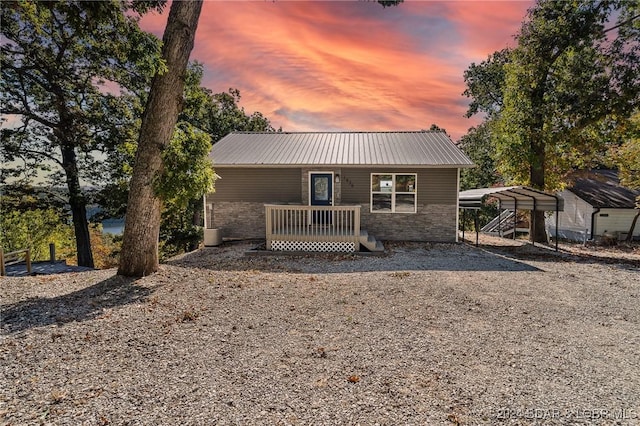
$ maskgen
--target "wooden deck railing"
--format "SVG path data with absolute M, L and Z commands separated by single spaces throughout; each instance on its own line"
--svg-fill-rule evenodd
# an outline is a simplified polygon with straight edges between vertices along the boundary
M 267 250 L 271 250 L 271 240 L 286 241 L 331 242 L 353 242 L 358 248 L 360 233 L 360 205 L 342 206 L 314 206 L 292 205 L 280 205 L 266 204 L 265 209 Z
M 31 254 L 29 249 L 17 250 L 12 252 L 4 253 L 3 249 L 0 246 L 0 276 L 6 276 L 6 266 L 16 264 L 21 262 L 23 256 L 26 265 L 27 273 L 31 274 Z

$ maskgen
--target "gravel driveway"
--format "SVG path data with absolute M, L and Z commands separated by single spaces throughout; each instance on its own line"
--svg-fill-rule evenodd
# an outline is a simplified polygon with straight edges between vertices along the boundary
M 243 256 L 250 243 L 237 243 L 201 250 L 170 261 L 157 274 L 134 281 L 117 277 L 114 270 L 0 280 L 2 335 L 0 342 L 0 420 L 3 424 L 134 425 L 420 425 L 531 424 L 640 425 L 640 256 L 635 252 L 618 257 L 551 251 L 514 242 L 499 246 L 393 244 L 385 256 Z

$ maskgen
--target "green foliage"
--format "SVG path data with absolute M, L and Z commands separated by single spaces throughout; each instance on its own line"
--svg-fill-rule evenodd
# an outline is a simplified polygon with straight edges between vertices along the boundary
M 473 161 L 476 167 L 461 170 L 461 180 L 460 182 L 461 190 L 464 190 L 487 187 L 492 187 L 501 182 L 501 177 L 497 173 L 495 169 L 495 157 L 496 159 L 495 147 L 492 142 L 490 127 L 486 122 L 476 127 L 469 129 L 468 133 L 462 137 L 458 143 L 458 147 Z
M 471 98 L 469 108 L 465 116 L 470 117 L 479 112 L 485 113 L 490 118 L 499 113 L 503 105 L 503 92 L 505 76 L 505 66 L 510 60 L 511 50 L 507 48 L 489 55 L 486 60 L 479 64 L 472 63 L 463 75 L 467 88 L 462 94 Z
M 215 174 L 208 155 L 212 145 L 233 131 L 274 131 L 268 119 L 258 112 L 247 114 L 239 104 L 241 97 L 239 90 L 231 88 L 228 92 L 214 94 L 208 89 L 201 86 L 203 71 L 201 63 L 193 62 L 188 68 L 185 90 L 185 108 L 181 114 L 173 140 L 163 154 L 165 170 L 160 181 L 156 183 L 156 190 L 161 195 L 164 205 L 160 233 L 160 255 L 164 258 L 197 248 L 203 237 L 201 213 L 203 209 L 202 196 L 214 188 Z
M 228 134 L 234 131 L 275 131 L 268 120 L 260 111 L 249 114 L 240 105 L 241 95 L 239 89 L 231 88 L 226 92 L 213 94 L 211 90 L 200 86 L 203 75 L 203 67 L 201 63 L 193 62 L 188 66 L 185 88 L 185 107 L 179 118 L 178 122 L 188 122 L 211 136 L 211 142 L 214 144 Z
M 162 215 L 162 221 L 160 229 L 160 245 L 159 247 L 161 259 L 165 259 L 178 254 L 195 250 L 203 239 L 203 227 L 198 225 L 199 219 L 203 210 L 203 205 L 202 198 L 189 201 L 184 208 L 177 208 L 174 204 L 164 208 Z
M 112 93 L 122 90 L 142 91 L 147 87 L 150 75 L 161 65 L 158 59 L 160 43 L 155 37 L 139 30 L 136 17 L 125 3 L 116 1 L 98 2 L 50 2 L 20 1 L 16 2 L 2 2 L 2 42 L 0 54 L 2 77 L 0 84 L 1 113 L 16 116 L 22 124 L 3 130 L 3 144 L 5 160 L 21 159 L 23 166 L 14 171 L 31 178 L 38 169 L 48 175 L 51 170 L 63 169 L 63 158 L 55 149 L 63 145 L 75 148 L 82 170 L 92 170 L 82 176 L 92 182 L 98 177 L 95 172 L 95 151 L 105 151 L 116 140 L 122 139 L 123 118 L 131 118 L 127 101 Z
M 26 186 L 9 185 L 0 187 L 0 244 L 6 252 L 25 249 L 31 249 L 31 260 L 36 261 L 42 261 L 49 260 L 49 244 L 54 243 L 56 250 L 56 258 L 65 260 L 69 264 L 76 264 L 76 248 L 74 242 L 74 227 L 68 222 L 69 214 L 68 209 L 64 202 L 63 190 L 59 189 L 45 192 L 46 188 Z M 117 253 L 119 246 L 118 237 L 103 234 L 101 224 L 94 224 L 90 226 L 92 250 L 96 268 L 106 268 L 115 266 Z
M 442 132 L 448 136 L 451 136 L 447 133 L 446 129 L 442 128 L 436 124 L 434 123 L 432 123 L 429 129 L 429 131 L 436 132 Z
M 518 46 L 496 52 L 479 65 L 472 64 L 464 74 L 468 87 L 464 94 L 472 98 L 467 115 L 485 112 L 495 148 L 496 166 L 506 182 L 531 185 L 548 190 L 560 188 L 567 173 L 576 168 L 584 169 L 605 163 L 612 144 L 617 146 L 616 136 L 640 103 L 640 48 L 639 3 L 623 1 L 571 1 L 563 2 L 540 0 L 530 11 L 517 38 Z
M 208 154 L 211 148 L 211 137 L 206 133 L 185 122 L 181 122 L 178 126 L 170 145 L 163 153 L 165 168 L 161 178 L 157 183 L 156 190 L 163 200 L 163 207 L 160 231 L 160 254 L 162 259 L 187 251 L 195 250 L 203 237 L 203 232 L 200 226 L 194 222 L 194 218 L 202 209 L 202 198 L 205 193 L 212 191 L 215 179 L 212 163 L 208 158 Z
M 213 189 L 213 179 L 214 175 L 208 155 L 212 144 L 233 131 L 274 131 L 268 119 L 258 112 L 247 114 L 239 104 L 241 96 L 237 89 L 215 94 L 209 89 L 201 86 L 203 71 L 202 63 L 194 62 L 188 66 L 185 85 L 184 108 L 180 116 L 172 142 L 164 151 L 165 171 L 163 175 L 155 184 L 156 190 L 162 197 L 166 209 L 184 208 L 192 200 L 199 200 L 205 192 Z M 104 209 L 104 215 L 110 217 L 121 217 L 125 215 L 128 193 L 128 186 L 132 171 L 137 146 L 135 139 L 141 121 L 137 119 L 128 128 L 129 133 L 115 148 L 106 159 L 106 168 L 110 174 L 110 178 L 97 197 L 97 201 Z M 145 99 L 141 98 L 136 101 L 130 99 L 131 110 L 141 114 Z M 163 215 L 170 222 L 177 216 L 173 214 Z M 168 232 L 160 233 L 170 239 Z M 190 232 L 192 236 L 198 233 Z M 168 224 L 166 229 L 172 228 Z
M 462 169 L 460 177 L 460 189 L 463 190 L 496 186 L 501 183 L 501 176 L 495 171 L 495 148 L 492 142 L 490 127 L 488 123 L 484 123 L 476 127 L 471 128 L 467 134 L 462 137 L 458 144 L 459 148 L 463 150 L 474 163 L 477 166 L 473 168 Z M 478 213 L 478 219 L 480 227 L 487 223 L 498 214 L 497 203 L 484 205 Z M 472 211 L 468 211 L 461 220 L 465 229 L 475 230 L 474 216 L 476 213 Z
M 637 112 L 628 122 L 626 126 L 620 130 L 622 134 L 618 145 L 612 147 L 610 153 L 610 165 L 618 167 L 620 180 L 623 185 L 632 188 L 640 188 L 640 112 Z
M 169 145 L 163 152 L 164 172 L 154 183 L 154 189 L 163 201 L 163 207 L 160 234 L 160 256 L 164 258 L 196 248 L 203 238 L 201 226 L 202 198 L 204 194 L 214 189 L 215 174 L 208 155 L 213 144 L 232 131 L 274 131 L 268 119 L 258 112 L 247 114 L 239 104 L 241 96 L 237 89 L 215 94 L 209 89 L 201 86 L 203 71 L 202 63 L 192 62 L 187 69 L 184 93 L 184 108 L 179 117 L 175 132 Z M 131 174 L 137 145 L 131 137 L 119 144 L 107 160 L 111 171 L 110 181 L 98 195 L 99 204 L 105 209 L 105 214 L 111 217 L 121 217 L 125 214 Z M 132 110 L 138 111 L 145 100 L 141 99 L 132 104 Z M 131 133 L 136 134 L 139 121 L 131 129 Z
M 163 153 L 164 165 L 164 171 L 156 186 L 156 191 L 163 200 L 165 207 L 174 206 L 179 209 L 184 208 L 190 200 L 202 197 L 206 193 L 213 190 L 214 178 L 213 163 L 207 158 L 212 145 L 210 135 L 185 122 L 179 123 L 169 146 Z
M 564 176 L 574 168 L 589 168 L 601 163 L 613 131 L 627 119 L 640 101 L 640 40 L 634 19 L 628 20 L 634 6 L 628 2 L 595 2 L 587 1 L 559 2 L 542 0 L 532 9 L 517 38 L 518 42 L 504 68 L 503 106 L 494 126 L 498 168 L 509 181 L 552 190 L 561 187 Z M 604 28 L 614 12 L 619 13 L 617 33 L 609 32 Z
M 25 182 L 42 181 L 51 187 L 66 184 L 69 204 L 74 224 L 78 261 L 85 266 L 93 266 L 90 244 L 90 235 L 86 220 L 86 206 L 90 197 L 81 187 L 88 184 L 103 184 L 106 176 L 102 154 L 111 150 L 118 143 L 129 138 L 130 123 L 135 115 L 130 112 L 130 93 L 143 91 L 147 87 L 149 76 L 163 68 L 159 58 L 160 42 L 155 37 L 140 30 L 138 24 L 139 13 L 163 5 L 160 1 L 146 3 L 121 1 L 84 2 L 80 1 L 48 2 L 21 0 L 1 3 L 0 70 L 0 113 L 16 121 L 2 129 L 2 158 L 9 166 L 4 170 L 0 184 L 16 180 Z
M 31 249 L 31 260 L 36 261 L 49 259 L 49 244 L 53 242 L 62 253 L 73 251 L 73 228 L 67 224 L 63 223 L 58 213 L 53 209 L 35 209 L 23 211 L 16 210 L 4 211 L 0 217 L 0 243 L 6 252 L 25 249 Z
M 472 64 L 465 74 L 468 89 L 463 93 L 473 98 L 467 115 L 485 112 L 495 151 L 495 164 L 504 181 L 510 184 L 522 184 L 545 190 L 562 189 L 566 175 L 575 169 L 586 169 L 608 162 L 612 146 L 617 146 L 621 128 L 625 128 L 631 115 L 640 105 L 640 3 L 621 0 L 605 0 L 601 1 L 579 0 L 567 1 L 539 0 L 529 13 L 516 39 L 519 44 L 512 49 L 496 52 L 480 65 Z M 543 220 L 539 213 L 531 237 L 538 241 L 544 238 Z

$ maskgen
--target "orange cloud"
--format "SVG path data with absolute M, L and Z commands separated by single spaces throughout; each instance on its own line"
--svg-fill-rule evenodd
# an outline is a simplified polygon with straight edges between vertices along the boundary
M 205 2 L 191 59 L 205 63 L 204 84 L 217 93 L 233 86 L 241 91 L 243 105 L 248 112 L 259 111 L 285 130 L 413 130 L 427 128 L 433 123 L 445 128 L 456 140 L 478 121 L 463 118 L 468 102 L 460 95 L 465 90 L 462 74 L 471 62 L 482 60 L 489 54 L 505 46 L 519 27 L 528 3 L 503 2 L 488 4 L 484 2 L 407 2 L 397 7 L 385 8 L 371 2 Z M 163 16 L 151 15 L 143 18 L 142 27 L 160 36 L 166 20 L 166 11 Z

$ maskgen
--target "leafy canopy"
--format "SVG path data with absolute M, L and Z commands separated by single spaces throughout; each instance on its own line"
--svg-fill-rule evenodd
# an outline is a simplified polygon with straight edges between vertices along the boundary
M 561 186 L 565 175 L 575 168 L 588 168 L 603 163 L 611 145 L 619 140 L 615 135 L 639 106 L 640 68 L 639 3 L 620 1 L 558 1 L 540 0 L 531 10 L 516 39 L 518 46 L 496 52 L 480 65 L 472 64 L 464 74 L 468 87 L 464 94 L 472 98 L 467 115 L 484 112 L 491 129 L 498 169 L 508 182 L 531 185 L 544 189 L 554 189 Z
M 149 75 L 163 68 L 158 58 L 159 42 L 155 37 L 140 30 L 137 24 L 138 12 L 157 6 L 159 2 L 142 3 L 121 1 L 87 2 L 76 1 L 56 2 L 22 1 L 1 2 L 0 71 L 0 112 L 5 120 L 12 120 L 1 130 L 3 169 L 0 184 L 16 180 L 28 183 L 38 180 L 51 187 L 66 186 L 68 204 L 72 216 L 79 265 L 93 266 L 89 229 L 86 218 L 88 198 L 82 185 L 102 183 L 105 177 L 99 153 L 107 152 L 116 142 L 126 137 L 129 116 L 127 98 L 118 93 L 145 90 Z

